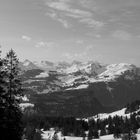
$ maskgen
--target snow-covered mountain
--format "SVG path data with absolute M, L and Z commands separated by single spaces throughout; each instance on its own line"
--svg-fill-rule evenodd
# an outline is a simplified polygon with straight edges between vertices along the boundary
M 120 78 L 122 77 L 128 80 L 133 80 L 137 79 L 140 75 L 140 69 L 133 65 L 125 63 L 115 64 L 107 65 L 103 65 L 97 62 L 95 62 L 91 61 L 82 63 L 83 62 L 75 61 L 71 63 L 61 62 L 56 64 L 48 61 L 34 62 L 34 63 L 28 60 L 26 60 L 22 63 L 20 63 L 21 70 L 22 69 L 27 71 L 28 70 L 36 71 L 34 70 L 39 69 L 44 71 L 40 73 L 34 77 L 31 77 L 35 79 L 33 80 L 39 80 L 36 78 L 44 78 L 49 77 L 49 73 L 51 72 L 51 76 L 54 75 L 53 77 L 55 77 L 56 76 L 59 82 L 59 85 L 61 85 L 63 90 L 64 89 L 69 90 L 83 88 L 87 88 L 89 84 L 93 83 L 102 82 L 108 82 L 115 81 Z M 126 75 L 125 76 L 125 77 L 122 76 Z M 51 81 L 50 81 L 51 83 L 53 82 Z M 108 89 L 110 89 L 109 86 Z
M 55 68 L 54 63 L 49 61 L 43 61 L 39 62 L 35 61 L 36 62 L 33 62 L 37 67 L 41 69 L 47 71 L 56 69 Z
M 64 93 L 64 96 L 66 96 L 70 93 L 75 97 L 73 102 L 75 102 L 76 98 L 73 94 L 77 94 L 79 97 L 79 93 L 81 93 L 80 96 L 83 96 L 83 93 L 86 94 L 84 99 L 87 104 L 88 102 L 86 97 L 93 96 L 100 102 L 104 109 L 98 109 L 100 110 L 113 111 L 111 110 L 119 109 L 129 102 L 140 98 L 140 68 L 130 64 L 125 63 L 106 65 L 101 64 L 97 62 L 74 62 L 69 64 L 65 62 L 57 63 L 49 63 L 44 61 L 37 66 L 33 63 L 36 67 L 34 67 L 31 69 L 27 70 L 27 68 L 31 64 L 27 61 L 22 65 L 27 67 L 21 76 L 23 80 L 23 87 L 30 90 L 29 94 L 33 93 L 41 95 L 41 94 L 45 95 L 50 94 L 49 99 L 51 95 Z M 58 100 L 57 104 L 61 103 L 61 100 L 58 96 Z M 48 64 L 49 69 L 46 68 Z M 89 112 L 90 115 L 91 108 Z M 65 97 L 68 98 L 70 97 Z
M 100 64 L 101 63 L 91 61 L 84 63 L 80 62 L 82 63 L 78 62 L 75 62 L 74 60 L 70 66 L 65 68 L 66 69 L 61 69 L 62 72 L 68 74 L 77 73 L 75 72 L 80 72 L 84 74 L 87 73 L 85 74 L 89 74 L 95 76 L 98 74 L 99 74 L 105 70 L 105 66 Z
M 121 64 L 112 64 L 107 66 L 105 71 L 99 75 L 98 74 L 99 79 L 102 79 L 111 80 L 115 79 L 124 74 L 124 73 L 130 71 L 128 72 L 132 72 L 136 74 L 139 74 L 137 70 L 138 70 L 137 67 L 131 64 L 123 63 L 119 63 Z
M 26 59 L 25 61 L 19 63 L 19 68 L 20 66 L 21 70 L 25 71 L 34 69 L 38 69 L 37 65 L 36 65 L 32 62 L 31 61 Z

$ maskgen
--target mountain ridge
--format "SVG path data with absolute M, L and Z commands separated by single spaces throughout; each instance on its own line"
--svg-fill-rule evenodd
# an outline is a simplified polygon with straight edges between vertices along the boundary
M 75 111 L 69 110 L 70 112 L 69 114 L 66 110 L 70 108 L 79 107 L 76 109 L 83 108 L 83 111 L 86 111 L 85 107 L 89 107 L 87 114 L 88 115 L 94 114 L 100 112 L 107 111 L 111 111 L 117 109 L 119 109 L 129 102 L 133 101 L 140 98 L 140 69 L 134 65 L 125 63 L 105 65 L 101 65 L 100 63 L 96 62 L 87 62 L 81 63 L 77 62 L 70 65 L 64 63 L 64 67 L 61 63 L 61 66 L 57 67 L 59 65 L 54 65 L 56 69 L 45 70 L 38 68 L 25 71 L 23 73 L 21 76 L 23 80 L 23 88 L 30 90 L 29 97 L 29 102 L 33 103 L 36 97 L 36 101 L 35 103 L 42 107 L 41 103 L 47 106 L 42 108 L 53 109 L 49 106 L 52 105 L 55 114 L 57 110 L 54 105 L 54 104 L 58 106 L 62 107 L 62 98 L 64 98 L 63 105 L 67 107 L 63 111 L 63 115 L 64 114 L 68 113 L 69 115 L 73 113 L 73 115 L 77 115 Z M 100 109 L 97 110 L 97 107 L 92 109 L 87 105 L 91 105 L 91 101 L 85 100 L 91 96 L 93 99 L 94 105 L 100 106 Z M 42 96 L 45 98 L 44 102 L 38 103 L 42 100 Z M 73 97 L 72 99 L 68 100 L 69 95 Z M 84 105 L 79 102 L 80 97 Z M 82 112 L 78 114 L 80 116 L 84 115 Z M 50 100 L 49 105 L 45 104 Z M 54 94 L 55 98 L 53 100 Z M 61 114 L 60 112 L 57 114 Z

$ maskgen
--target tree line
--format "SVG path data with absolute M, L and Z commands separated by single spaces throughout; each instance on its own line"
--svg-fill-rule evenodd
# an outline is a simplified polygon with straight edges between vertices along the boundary
M 64 136 L 68 136 L 83 137 L 84 140 L 86 136 L 87 138 L 88 136 L 88 140 L 90 140 L 94 138 L 99 138 L 100 136 L 112 134 L 114 135 L 114 138 L 118 138 L 122 137 L 122 135 L 128 134 L 130 137 L 132 134 L 136 134 L 138 129 L 140 128 L 140 119 L 139 114 L 140 116 L 140 111 L 136 111 L 134 114 L 134 112 L 127 116 L 117 116 L 117 115 L 113 117 L 109 116 L 108 118 L 104 119 L 99 119 L 101 118 L 95 119 L 91 119 L 87 121 L 88 120 L 81 119 L 77 119 L 74 117 L 49 117 L 43 114 L 36 109 L 38 108 L 33 108 L 29 107 L 24 110 L 24 122 L 25 128 L 29 129 L 27 130 L 28 134 L 26 135 L 28 138 L 30 140 L 34 140 L 33 138 L 35 129 L 42 129 L 45 131 L 49 130 L 51 128 L 56 128 L 56 129 L 61 131 Z M 139 102 L 137 101 L 130 104 L 129 105 L 127 109 L 126 107 L 127 112 L 125 113 L 128 113 L 128 108 L 129 110 L 130 106 L 133 108 L 137 107 Z M 33 136 L 30 139 L 29 137 Z

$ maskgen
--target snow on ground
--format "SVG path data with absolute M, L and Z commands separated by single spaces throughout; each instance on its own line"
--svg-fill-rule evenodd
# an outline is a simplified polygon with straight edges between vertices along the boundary
M 91 64 L 84 63 L 80 65 L 75 64 L 70 67 L 67 68 L 63 70 L 63 72 L 68 74 L 76 72 L 80 70 L 80 71 L 84 71 L 88 73 L 92 72 L 91 71 Z
M 55 132 L 54 130 L 50 131 L 42 131 L 43 133 L 41 135 L 43 140 L 53 139 L 52 138 Z
M 34 78 L 44 78 L 49 76 L 48 72 L 44 72 L 40 73 L 40 75 L 38 75 Z
M 64 84 L 66 85 L 64 86 L 72 86 L 75 80 L 82 78 L 82 76 L 75 76 L 77 77 L 70 75 L 68 76 L 67 77 L 67 78 Z
M 34 107 L 34 104 L 28 103 L 20 103 L 20 106 L 22 110 L 23 110 L 28 107 Z
M 43 133 L 41 135 L 43 140 L 52 140 L 53 136 L 55 132 L 54 130 L 50 130 L 48 131 L 42 131 Z M 72 136 L 74 137 L 70 136 L 62 136 L 62 133 L 60 132 L 57 133 L 58 139 L 59 140 L 63 140 L 65 138 L 67 140 L 82 140 L 82 137 L 76 137 Z
M 74 88 L 69 88 L 65 90 L 75 90 L 80 89 L 84 89 L 88 88 L 89 85 L 87 84 L 82 84 Z
M 41 134 L 43 140 L 52 140 L 53 137 L 55 133 L 55 129 L 54 128 L 50 128 L 50 130 L 46 131 L 40 130 L 44 133 Z M 56 134 L 58 138 L 58 140 L 64 140 L 64 138 L 67 140 L 83 140 L 83 138 L 82 137 L 68 136 L 63 136 L 61 132 L 62 131 L 58 131 Z M 109 135 L 100 136 L 99 139 L 92 139 L 95 140 L 121 140 L 121 138 L 115 139 L 113 136 L 113 134 Z M 137 135 L 136 133 L 138 140 L 140 140 L 140 136 L 139 131 Z M 124 111 L 120 111 L 121 113 Z
M 22 97 L 22 101 L 29 101 L 29 100 L 26 95 Z
M 65 138 L 67 140 L 83 140 L 83 138 L 81 137 L 67 136 L 62 136 L 60 131 L 59 133 L 58 131 L 58 137 L 59 139 L 57 140 L 63 140 Z M 43 131 L 43 134 L 41 134 L 43 140 L 52 140 L 53 134 L 54 136 L 54 131 Z M 121 138 L 115 139 L 113 136 L 113 134 L 111 135 L 100 136 L 100 138 L 98 139 L 92 139 L 95 140 L 121 140 Z M 140 140 L 140 134 L 137 134 L 137 136 L 138 140 Z
M 33 80 L 30 79 L 23 82 L 24 83 L 32 84 L 30 83 L 34 82 L 44 82 L 45 80 L 31 79 Z M 37 78 L 37 77 L 36 76 L 36 78 Z M 39 77 L 38 76 L 38 78 L 39 78 Z
M 123 117 L 127 116 L 127 117 L 131 114 L 125 114 L 125 112 L 126 108 L 124 108 L 118 111 L 113 112 L 108 114 L 107 113 L 99 114 L 93 117 L 93 118 L 97 119 L 101 119 L 102 120 L 108 118 L 109 116 L 113 118 L 114 117 L 117 115 L 118 116 L 125 116 Z
M 121 110 L 110 113 L 107 114 L 107 113 L 98 114 L 98 115 L 91 117 L 87 118 L 90 119 L 95 119 L 95 120 L 99 119 L 103 120 L 109 118 L 109 116 L 113 118 L 113 117 L 117 116 L 128 117 L 129 118 L 131 114 L 132 113 L 125 114 L 126 108 L 125 108 L 121 109 Z M 140 110 L 139 108 L 137 111 L 133 112 L 134 113 L 138 113 Z
M 101 136 L 99 140 L 121 140 L 121 138 L 117 139 L 114 139 L 113 135 L 104 135 L 106 136 Z
M 43 133 L 41 135 L 43 140 L 52 140 L 53 137 L 55 133 L 55 130 L 50 130 L 48 131 L 42 131 Z M 60 131 L 58 132 L 57 133 L 58 140 L 63 140 L 63 137 L 61 132 Z
M 66 138 L 65 136 L 66 140 L 82 140 L 82 137 L 74 137 L 66 136 Z
M 137 134 L 137 140 L 140 140 L 140 134 Z
M 25 60 L 23 64 L 24 66 L 28 66 L 30 63 L 30 61 L 26 60 Z
M 126 71 L 129 70 L 135 69 L 134 68 L 134 66 L 130 64 L 125 63 L 122 63 L 118 64 L 112 64 L 107 66 L 107 70 L 99 75 L 100 80 L 101 79 L 105 79 L 105 78 L 109 80 L 116 78 Z
M 112 64 L 107 66 L 105 71 L 100 74 L 95 78 L 96 77 L 89 77 L 84 75 L 76 76 L 71 75 L 67 76 L 67 79 L 65 79 L 64 85 L 71 86 L 72 86 L 75 81 L 81 78 L 85 78 L 85 80 L 81 79 L 84 81 L 80 81 L 80 84 L 91 83 L 103 82 L 107 82 L 111 80 L 114 80 L 124 73 L 126 71 L 131 70 L 136 68 L 133 65 L 125 63 L 121 63 L 119 64 Z M 66 70 L 65 72 L 69 74 L 70 73 L 77 72 L 75 71 L 81 70 L 79 71 L 83 70 L 88 73 L 90 70 L 91 72 L 90 67 L 92 66 L 88 65 L 79 66 L 79 68 L 77 65 L 73 65 L 73 66 L 67 69 Z M 129 79 L 127 78 L 131 79 L 134 77 L 127 77 L 125 78 Z M 112 90 L 109 86 L 108 89 L 110 91 Z
M 84 89 L 88 87 L 88 85 L 87 84 L 83 84 L 79 86 L 74 89 Z

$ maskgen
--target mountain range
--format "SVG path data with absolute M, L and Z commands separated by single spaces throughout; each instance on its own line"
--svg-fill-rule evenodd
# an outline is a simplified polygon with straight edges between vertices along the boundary
M 115 110 L 120 109 L 129 102 L 133 101 L 140 98 L 140 68 L 134 65 L 125 63 L 115 64 L 111 64 L 107 65 L 96 62 L 91 61 L 87 62 L 74 61 L 71 63 L 64 62 L 54 63 L 47 61 L 36 62 L 32 62 L 28 60 L 23 61 L 25 62 L 20 62 L 19 66 L 22 70 L 21 79 L 22 77 L 23 86 L 28 92 L 26 90 L 26 95 L 29 99 L 28 103 L 30 102 L 39 108 L 42 112 L 52 116 L 57 114 L 58 115 L 82 117 L 87 117 L 95 115 L 98 113 L 110 112 Z

